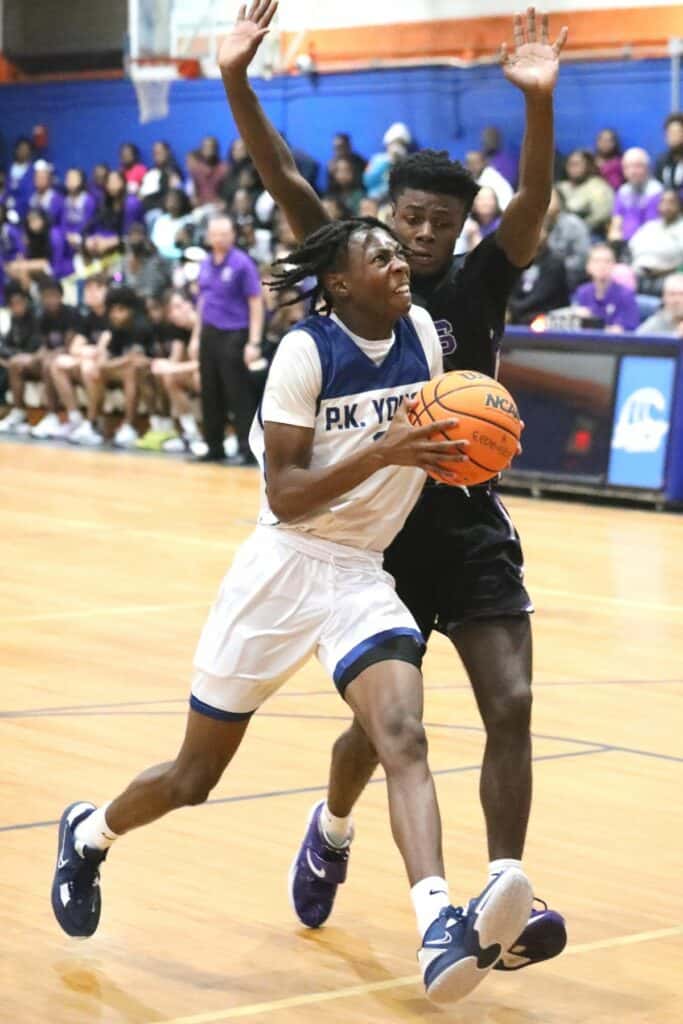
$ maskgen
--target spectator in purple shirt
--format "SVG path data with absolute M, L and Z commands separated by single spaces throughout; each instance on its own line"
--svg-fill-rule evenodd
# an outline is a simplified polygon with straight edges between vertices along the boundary
M 64 210 L 64 198 L 53 186 L 53 168 L 47 161 L 39 160 L 34 165 L 34 190 L 31 196 L 29 204 L 31 210 L 39 209 L 43 211 L 49 219 L 52 225 L 58 227 L 62 226 Z
M 642 225 L 658 216 L 659 200 L 664 187 L 650 173 L 650 157 L 644 149 L 633 147 L 624 152 L 622 163 L 625 182 L 616 193 L 612 219 L 608 235 L 610 241 L 628 241 Z
M 225 424 L 229 412 L 233 414 L 239 446 L 239 453 L 231 460 L 231 464 L 244 465 L 254 463 L 248 445 L 248 436 L 255 409 L 247 364 L 260 344 L 263 330 L 264 314 L 261 284 L 257 267 L 248 255 L 235 247 L 235 233 L 232 221 L 225 216 L 209 221 L 207 243 L 211 251 L 201 266 L 199 277 L 199 353 L 203 428 L 208 451 L 199 461 L 220 462 L 225 460 L 224 446 Z
M 93 256 L 103 256 L 120 248 L 123 237 L 127 235 L 132 225 L 144 222 L 144 210 L 139 199 L 128 193 L 125 179 L 120 171 L 109 171 L 107 178 L 104 204 L 97 212 L 88 229 L 88 236 L 85 243 L 86 251 Z
M 13 259 L 7 263 L 5 269 L 8 276 L 22 285 L 26 290 L 30 289 L 32 281 L 46 275 L 59 279 L 73 273 L 73 258 L 62 229 L 57 227 L 51 227 L 45 213 L 39 209 L 29 211 L 24 228 L 17 233 L 13 231 L 13 238 L 15 251 Z
M 96 202 L 92 195 L 87 191 L 87 180 L 84 170 L 72 168 L 67 171 L 65 178 L 65 185 L 66 193 L 64 206 L 63 227 L 68 243 L 73 250 L 79 250 L 86 228 L 92 220 L 96 210 Z
M 613 129 L 603 129 L 598 134 L 595 145 L 595 161 L 601 175 L 615 192 L 624 182 L 624 177 L 622 167 L 622 149 L 619 137 Z
M 572 297 L 572 304 L 582 317 L 600 319 L 608 333 L 620 333 L 624 331 L 635 331 L 639 323 L 639 311 L 633 291 L 613 280 L 616 263 L 614 254 L 609 245 L 601 243 L 591 248 L 586 268 L 591 281 L 577 288 Z

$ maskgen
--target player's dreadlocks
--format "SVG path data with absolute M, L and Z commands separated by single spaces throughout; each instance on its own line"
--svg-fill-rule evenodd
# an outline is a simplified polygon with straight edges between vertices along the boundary
M 333 301 L 323 282 L 323 277 L 327 272 L 338 268 L 346 254 L 351 237 L 358 232 L 366 232 L 379 228 L 398 240 L 391 229 L 374 217 L 358 217 L 330 222 L 309 235 L 304 242 L 290 253 L 273 264 L 275 277 L 267 283 L 275 292 L 283 292 L 289 289 L 296 288 L 308 278 L 316 277 L 316 284 L 307 290 L 299 290 L 298 297 L 291 302 L 311 298 L 311 309 L 316 309 L 322 299 L 321 312 L 327 315 L 331 312 Z
M 452 160 L 447 152 L 425 149 L 411 154 L 396 164 L 390 172 L 389 191 L 394 203 L 405 189 L 413 189 L 451 196 L 463 200 L 467 213 L 471 207 L 479 189 L 472 175 L 460 162 Z

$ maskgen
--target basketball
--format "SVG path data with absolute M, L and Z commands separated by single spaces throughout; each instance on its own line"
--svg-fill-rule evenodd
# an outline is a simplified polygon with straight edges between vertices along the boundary
M 458 477 L 457 483 L 437 470 L 427 470 L 431 477 L 446 484 L 470 486 L 486 482 L 504 469 L 516 453 L 521 433 L 520 417 L 515 401 L 507 390 L 495 379 L 474 371 L 453 371 L 435 378 L 423 386 L 419 394 L 417 407 L 409 413 L 409 420 L 415 426 L 426 426 L 430 423 L 455 418 L 459 421 L 457 427 L 442 432 L 447 439 L 469 441 L 466 453 L 470 462 L 462 463 L 452 462 L 453 471 Z

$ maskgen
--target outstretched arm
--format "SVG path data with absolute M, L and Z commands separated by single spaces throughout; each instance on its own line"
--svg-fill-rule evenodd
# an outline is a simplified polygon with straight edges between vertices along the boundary
M 554 138 L 553 94 L 558 78 L 560 54 L 567 38 L 568 30 L 563 27 L 556 42 L 550 46 L 547 13 L 541 16 L 540 39 L 537 43 L 536 11 L 531 6 L 526 13 L 526 26 L 521 15 L 517 14 L 514 20 L 514 51 L 510 53 L 505 43 L 501 49 L 502 66 L 506 78 L 523 92 L 526 104 L 526 127 L 520 162 L 519 190 L 506 209 L 497 232 L 497 240 L 510 262 L 519 267 L 524 267 L 533 259 L 537 249 L 542 225 L 550 202 L 553 177 Z
M 253 0 L 249 12 L 244 4 L 240 9 L 236 24 L 221 46 L 218 60 L 224 87 L 237 127 L 265 187 L 282 209 L 297 239 L 301 240 L 328 221 L 328 217 L 315 191 L 297 170 L 293 157 L 282 137 L 267 118 L 259 101 L 248 81 L 247 69 L 267 33 L 278 6 L 277 0 Z

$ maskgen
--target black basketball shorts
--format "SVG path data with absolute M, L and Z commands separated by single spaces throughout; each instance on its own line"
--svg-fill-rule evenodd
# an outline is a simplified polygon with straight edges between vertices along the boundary
M 396 580 L 397 592 L 414 616 L 426 640 L 434 629 L 449 636 L 457 626 L 467 621 L 528 613 L 534 610 L 524 584 L 523 556 L 519 537 L 503 504 L 494 490 L 485 487 L 471 488 L 469 495 L 459 488 L 428 484 L 402 530 L 385 553 L 384 567 Z

